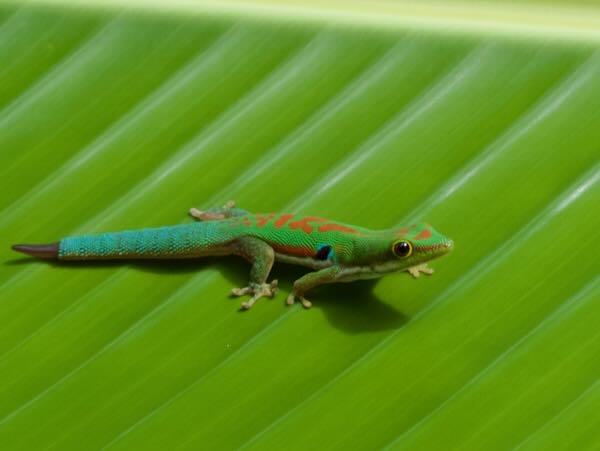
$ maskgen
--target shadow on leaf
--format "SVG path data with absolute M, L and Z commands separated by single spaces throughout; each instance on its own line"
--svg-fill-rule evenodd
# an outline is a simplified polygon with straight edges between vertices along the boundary
M 380 331 L 399 328 L 408 322 L 408 318 L 402 313 L 375 297 L 372 290 L 376 280 L 326 285 L 319 287 L 310 293 L 308 297 L 313 303 L 313 309 L 321 309 L 334 327 L 351 334 Z M 118 268 L 126 266 L 142 271 L 165 275 L 172 274 L 194 274 L 208 268 L 215 268 L 231 283 L 231 287 L 242 287 L 247 285 L 249 270 L 249 265 L 241 259 L 208 258 L 175 260 L 122 260 L 70 261 L 40 260 L 26 257 L 4 262 L 5 265 L 47 264 L 57 267 L 69 267 L 75 270 L 92 270 L 96 268 Z M 279 278 L 281 290 L 275 299 L 283 301 L 280 305 L 284 306 L 285 298 L 292 288 L 293 282 L 307 272 L 304 268 L 281 264 L 274 267 L 269 280 Z M 259 300 L 254 308 L 262 308 L 266 300 Z M 302 308 L 298 304 L 289 308 Z M 227 297 L 225 292 L 223 297 Z

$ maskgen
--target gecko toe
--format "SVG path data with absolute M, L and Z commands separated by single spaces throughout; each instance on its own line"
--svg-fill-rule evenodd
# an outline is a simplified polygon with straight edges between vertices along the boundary
M 238 296 L 236 297 L 242 296 L 249 293 L 251 289 L 249 287 L 245 287 L 243 288 L 232 288 L 231 290 L 231 294 L 234 296 Z
M 312 303 L 310 301 L 303 297 L 300 297 L 301 301 L 302 304 L 304 308 L 309 309 L 312 307 Z
M 293 305 L 295 302 L 295 297 L 293 293 L 290 293 L 287 298 L 286 300 L 286 304 L 289 305 Z
M 293 305 L 295 302 L 297 296 L 301 303 L 304 308 L 308 309 L 312 307 L 312 302 L 311 302 L 303 296 L 294 294 L 295 293 L 290 293 L 287 298 L 286 300 L 286 304 L 289 305 Z
M 278 285 L 278 281 L 279 280 L 275 279 L 269 284 L 269 288 L 267 289 L 268 293 L 267 295 L 272 298 L 276 295 L 279 290 Z

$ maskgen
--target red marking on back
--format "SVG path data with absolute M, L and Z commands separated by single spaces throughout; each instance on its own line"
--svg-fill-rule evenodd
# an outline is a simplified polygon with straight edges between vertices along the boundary
M 294 215 L 292 214 L 282 214 L 274 223 L 274 227 L 276 228 L 280 228 L 284 226 L 288 221 L 294 217 Z
M 244 215 L 243 220 L 244 225 L 249 227 L 253 225 L 252 221 L 246 215 L 245 217 Z
M 400 228 L 397 233 L 399 235 L 406 235 L 408 233 L 409 229 L 405 227 L 401 228 Z
M 293 222 L 289 225 L 291 229 L 302 229 L 306 233 L 310 234 L 313 230 L 313 226 L 308 223 L 311 222 L 322 222 L 326 221 L 326 219 L 318 217 L 311 216 L 307 216 L 300 220 Z
M 432 235 L 430 230 L 428 229 L 423 229 L 414 239 L 418 241 L 419 240 L 430 238 L 431 236 Z
M 359 234 L 361 233 L 350 227 L 338 224 L 333 223 L 329 223 L 327 224 L 321 225 L 318 230 L 320 232 L 336 231 L 344 233 L 355 234 Z
M 270 213 L 266 216 L 260 214 L 256 216 L 257 220 L 257 227 L 264 227 L 275 215 L 275 213 Z

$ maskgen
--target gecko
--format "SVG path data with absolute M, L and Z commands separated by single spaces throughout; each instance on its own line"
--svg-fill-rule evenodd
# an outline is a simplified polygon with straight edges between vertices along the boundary
M 172 226 L 68 237 L 49 244 L 16 244 L 11 249 L 37 258 L 59 260 L 158 259 L 192 258 L 212 256 L 239 255 L 251 264 L 248 287 L 231 289 L 231 295 L 238 296 L 250 295 L 249 299 L 241 304 L 242 309 L 250 309 L 257 300 L 263 297 L 274 297 L 278 290 L 278 280 L 266 282 L 275 261 L 304 266 L 313 270 L 296 280 L 285 302 L 291 306 L 298 298 L 305 308 L 313 306 L 306 296 L 307 292 L 320 285 L 332 283 L 377 278 L 393 272 L 406 271 L 416 278 L 422 273 L 430 275 L 434 271 L 426 263 L 453 250 L 453 241 L 436 231 L 431 225 L 424 223 L 382 230 L 374 230 L 345 224 L 320 217 L 283 213 L 254 214 L 236 207 L 232 200 L 221 207 L 200 210 L 192 207 L 188 212 L 197 222 Z

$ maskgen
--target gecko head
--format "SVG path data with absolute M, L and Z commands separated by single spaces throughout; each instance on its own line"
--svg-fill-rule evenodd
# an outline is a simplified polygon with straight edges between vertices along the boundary
M 370 261 L 376 260 L 378 262 L 368 264 L 368 269 L 362 272 L 363 278 L 378 277 L 388 273 L 406 270 L 444 255 L 453 250 L 453 241 L 438 232 L 428 224 L 422 223 L 398 229 L 387 229 L 377 241 L 377 245 L 372 247 L 376 255 L 365 253 Z
M 395 230 L 387 231 L 392 234 L 387 236 L 385 242 L 384 257 L 380 263 L 372 267 L 376 274 L 382 274 L 394 271 L 401 271 L 420 264 L 425 263 L 446 254 L 452 250 L 454 243 L 448 238 L 438 232 L 428 224 L 422 223 Z
M 431 225 L 424 223 L 418 223 L 408 227 L 404 227 L 395 231 L 391 246 L 391 252 L 398 261 L 404 263 L 403 266 L 408 267 L 423 263 L 446 254 L 453 249 L 453 241 L 435 230 Z

